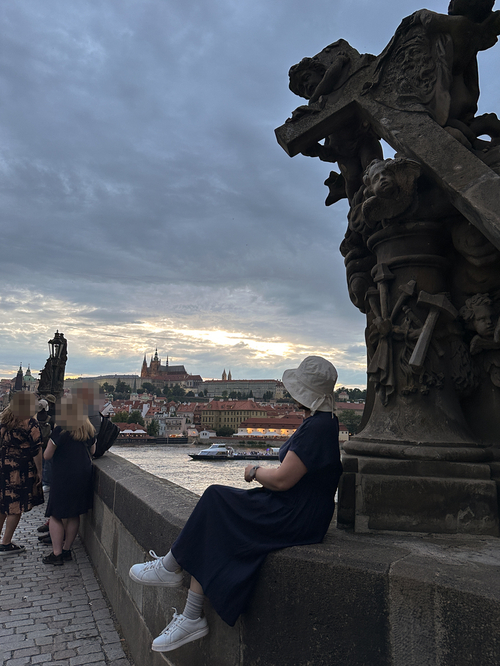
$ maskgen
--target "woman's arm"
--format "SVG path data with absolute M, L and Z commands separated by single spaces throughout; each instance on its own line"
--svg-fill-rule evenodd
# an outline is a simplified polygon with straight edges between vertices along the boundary
M 50 460 L 53 456 L 56 450 L 56 446 L 51 438 L 49 440 L 43 456 L 45 460 Z
M 39 451 L 33 458 L 33 462 L 34 461 L 39 479 L 39 483 L 41 482 L 42 478 L 42 452 L 41 447 Z
M 298 456 L 293 451 L 289 451 L 286 455 L 281 465 L 275 469 L 260 467 L 258 468 L 254 477 L 261 485 L 270 490 L 275 491 L 285 491 L 293 487 L 307 472 L 307 468 Z M 251 481 L 250 475 L 253 465 L 248 465 L 245 469 L 245 480 Z
M 93 456 L 95 452 L 96 448 L 96 439 L 94 439 L 94 443 L 93 444 L 89 449 L 90 455 Z

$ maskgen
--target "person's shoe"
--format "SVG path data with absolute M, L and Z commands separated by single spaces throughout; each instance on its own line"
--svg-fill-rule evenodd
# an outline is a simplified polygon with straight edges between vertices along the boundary
M 63 549 L 62 552 L 62 557 L 64 561 L 70 561 L 73 559 L 71 550 L 67 550 Z
M 52 544 L 52 540 L 49 533 L 45 535 L 39 536 L 38 538 L 39 542 L 47 545 L 51 545 Z
M 156 639 L 152 642 L 152 651 L 165 652 L 174 650 L 190 642 L 194 641 L 207 635 L 209 632 L 207 621 L 205 617 L 194 620 L 189 619 L 178 613 L 174 607 L 174 615 L 172 620 Z
M 37 531 L 41 533 L 45 533 L 49 532 L 49 527 L 48 522 L 47 522 L 37 528 Z
M 0 544 L 0 555 L 15 554 L 25 552 L 26 549 L 25 546 L 20 546 L 13 543 L 9 543 L 11 544 Z
M 149 553 L 155 560 L 142 564 L 135 564 L 130 568 L 129 575 L 132 580 L 143 585 L 173 587 L 181 587 L 183 579 L 183 574 L 181 568 L 176 572 L 169 572 L 162 564 L 162 557 L 158 557 L 152 549 Z
M 50 486 L 48 485 L 43 485 L 42 488 L 43 492 L 46 493 L 50 492 Z
M 45 564 L 51 564 L 56 566 L 60 566 L 64 564 L 63 554 L 56 555 L 52 552 L 47 556 L 42 558 L 42 562 Z

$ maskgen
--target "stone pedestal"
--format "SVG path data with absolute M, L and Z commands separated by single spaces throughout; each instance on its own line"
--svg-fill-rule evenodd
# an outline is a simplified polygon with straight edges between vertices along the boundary
M 425 303 L 438 295 L 446 302 L 449 266 L 445 251 L 449 241 L 446 220 L 438 222 L 415 221 L 392 225 L 376 232 L 368 239 L 368 246 L 378 260 L 371 272 L 377 285 L 376 300 L 368 317 L 367 339 L 373 343 L 369 346 L 368 375 L 376 389 L 369 418 L 362 432 L 344 444 L 345 471 L 339 494 L 339 524 L 352 525 L 356 532 L 385 531 L 433 532 L 499 535 L 499 514 L 496 483 L 491 473 L 492 450 L 478 441 L 469 428 L 460 403 L 459 384 L 468 371 L 463 366 L 464 349 L 457 334 L 452 308 L 439 312 L 434 322 L 427 352 L 420 368 L 415 368 L 414 353 L 424 334 L 433 308 Z
M 491 472 L 489 464 L 419 460 L 399 460 L 379 458 L 344 456 L 344 472 L 339 495 L 338 526 L 353 527 L 357 533 L 376 531 L 393 531 L 458 534 L 471 534 L 499 536 L 497 489 L 495 481 L 491 479 Z

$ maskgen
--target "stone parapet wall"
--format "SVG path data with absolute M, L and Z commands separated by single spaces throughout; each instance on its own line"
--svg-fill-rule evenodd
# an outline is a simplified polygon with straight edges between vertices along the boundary
M 128 578 L 130 565 L 145 560 L 150 548 L 163 555 L 176 537 L 196 503 L 197 495 L 146 472 L 110 452 L 96 462 L 94 509 L 82 520 L 81 536 L 115 612 L 136 666 L 274 666 L 485 666 L 500 664 L 500 576 L 500 540 L 487 537 L 452 537 L 424 535 L 358 535 L 331 528 L 323 544 L 283 550 L 269 556 L 261 572 L 250 607 L 233 628 L 226 626 L 206 601 L 205 608 L 210 627 L 209 636 L 166 655 L 150 651 L 151 640 L 164 628 L 175 606 L 181 612 L 186 598 L 186 587 L 176 589 L 140 587 Z

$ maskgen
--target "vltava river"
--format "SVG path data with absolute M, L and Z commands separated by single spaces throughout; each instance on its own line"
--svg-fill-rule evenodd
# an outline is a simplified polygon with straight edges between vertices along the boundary
M 246 465 L 254 461 L 194 461 L 189 457 L 188 453 L 198 453 L 204 446 L 190 447 L 173 447 L 145 446 L 129 447 L 115 445 L 109 450 L 133 463 L 142 469 L 159 477 L 164 478 L 199 495 L 211 484 L 222 484 L 240 488 L 249 489 L 253 485 L 244 481 L 244 470 Z M 276 467 L 280 464 L 276 459 L 259 463 L 271 467 Z M 257 464 L 256 460 L 253 464 Z

